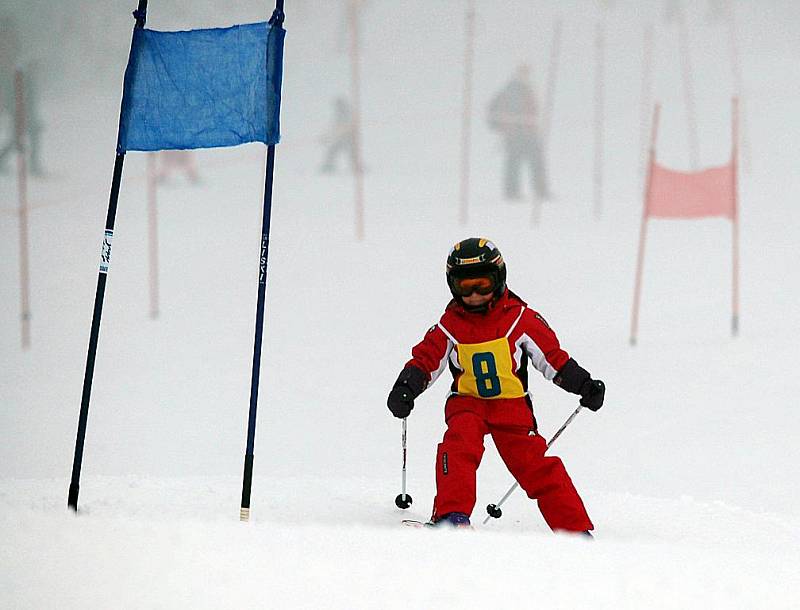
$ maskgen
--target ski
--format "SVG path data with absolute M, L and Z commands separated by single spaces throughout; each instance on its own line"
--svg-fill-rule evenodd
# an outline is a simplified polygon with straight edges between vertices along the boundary
M 469 525 L 457 527 L 443 526 L 440 525 L 431 521 L 422 521 L 411 519 L 405 519 L 401 521 L 402 526 L 417 528 L 426 528 L 447 530 L 454 529 L 458 529 L 475 530 L 473 526 Z
M 428 521 L 428 522 L 411 519 L 405 519 L 401 521 L 402 525 L 409 527 L 421 528 L 426 527 L 435 527 L 435 523 Z

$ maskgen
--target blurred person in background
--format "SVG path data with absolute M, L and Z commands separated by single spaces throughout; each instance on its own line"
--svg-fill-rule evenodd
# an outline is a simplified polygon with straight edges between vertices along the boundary
M 540 200 L 547 200 L 551 198 L 544 161 L 543 148 L 537 124 L 537 104 L 531 83 L 530 70 L 528 64 L 520 64 L 512 78 L 492 100 L 489 106 L 488 121 L 490 128 L 501 135 L 505 152 L 504 179 L 504 194 L 506 199 L 517 200 L 522 198 L 522 184 L 521 169 L 526 166 L 530 174 L 531 187 Z
M 348 159 L 351 171 L 355 171 L 355 123 L 350 103 L 343 97 L 337 97 L 334 101 L 334 112 L 332 126 L 321 138 L 321 142 L 327 146 L 324 161 L 321 167 L 322 173 L 332 173 L 336 170 L 338 158 L 343 155 Z

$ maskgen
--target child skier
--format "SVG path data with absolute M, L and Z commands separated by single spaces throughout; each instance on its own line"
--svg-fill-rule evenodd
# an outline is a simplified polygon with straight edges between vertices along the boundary
M 562 349 L 555 334 L 543 318 L 506 287 L 506 267 L 500 252 L 492 242 L 485 239 L 470 238 L 455 244 L 447 259 L 447 282 L 453 296 L 440 320 L 412 350 L 412 358 L 404 367 L 388 396 L 387 404 L 394 417 L 405 418 L 410 414 L 416 398 L 448 367 L 454 378 L 445 407 L 446 433 L 438 447 L 436 465 L 436 494 L 431 522 L 466 527 L 476 501 L 476 472 L 484 451 L 483 437 L 490 433 L 506 466 L 530 498 L 537 500 L 540 511 L 552 530 L 587 534 L 593 527 L 580 497 L 559 458 L 545 455 L 546 441 L 539 435 L 527 389 L 527 359 L 546 378 L 567 391 L 581 396 L 580 404 L 594 412 L 603 405 L 605 389 L 603 382 L 596 380 Z

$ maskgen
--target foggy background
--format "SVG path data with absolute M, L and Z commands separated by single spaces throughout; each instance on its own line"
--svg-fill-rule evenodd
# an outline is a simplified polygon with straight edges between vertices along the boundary
M 708 17 L 714 2 L 683 2 L 690 52 L 700 168 L 726 164 L 731 152 L 731 97 L 740 95 L 741 320 L 739 337 L 731 338 L 731 221 L 724 219 L 649 221 L 637 347 L 628 344 L 644 181 L 645 147 L 652 107 L 642 99 L 646 26 L 653 26 L 652 101 L 662 104 L 657 159 L 668 168 L 690 170 L 691 158 L 678 23 L 665 19 L 669 2 L 497 1 L 476 6 L 468 223 L 459 222 L 466 1 L 367 0 L 359 5 L 364 239 L 356 240 L 353 174 L 343 162 L 334 174 L 320 173 L 336 96 L 350 97 L 349 27 L 344 2 L 287 1 L 281 129 L 276 161 L 252 511 L 267 521 L 333 523 L 357 513 L 360 523 L 391 523 L 402 517 L 391 502 L 400 485 L 400 424 L 386 410 L 385 397 L 416 342 L 437 321 L 449 298 L 443 267 L 450 245 L 472 235 L 495 240 L 508 265 L 509 286 L 549 321 L 569 354 L 608 386 L 605 407 L 596 414 L 583 412 L 556 445 L 599 531 L 616 536 L 666 538 L 724 506 L 726 527 L 754 535 L 763 527 L 735 520 L 739 510 L 795 520 L 798 510 L 798 300 L 799 175 L 800 7 L 791 1 L 733 2 L 742 85 L 737 92 L 727 19 Z M 235 518 L 246 435 L 264 172 L 263 145 L 194 152 L 199 182 L 193 185 L 180 171 L 159 187 L 160 316 L 149 318 L 146 154 L 126 155 L 93 387 L 83 466 L 81 504 L 97 516 L 129 510 L 145 517 L 186 494 L 215 507 L 220 519 Z M 0 494 L 9 513 L 24 505 L 59 512 L 66 504 L 98 265 L 114 157 L 123 76 L 136 3 L 9 1 L 0 16 L 13 20 L 20 43 L 17 65 L 35 70 L 43 175 L 30 177 L 31 348 L 21 349 L 16 164 L 12 154 L 0 179 Z M 543 108 L 554 28 L 560 19 L 562 34 L 547 157 L 553 199 L 542 203 L 540 222 L 532 226 L 530 196 L 513 203 L 502 198 L 502 141 L 487 123 L 487 105 L 521 63 L 529 63 L 536 97 Z M 417 518 L 426 518 L 434 493 L 433 468 L 449 380 L 442 380 L 419 398 L 409 421 L 409 483 Z M 218 27 L 268 19 L 273 6 L 249 1 L 225 4 L 196 0 L 149 3 L 147 27 L 160 30 Z M 596 27 L 605 25 L 602 212 L 594 210 Z M 533 376 L 530 384 L 541 431 L 548 438 L 577 405 L 576 398 Z M 512 483 L 488 438 L 474 519 Z M 547 531 L 532 502 L 519 493 L 506 504 L 505 527 L 515 531 Z M 11 134 L 11 117 L 0 117 L 0 146 Z M 785 541 L 797 539 L 796 526 L 786 526 Z
M 709 404 L 683 405 L 677 399 L 688 384 L 701 384 L 707 401 L 757 385 L 770 393 L 793 381 L 791 350 L 781 360 L 769 344 L 796 331 L 796 161 L 797 39 L 793 35 L 799 12 L 789 3 L 737 4 L 737 31 L 745 85 L 743 111 L 751 168 L 741 170 L 742 260 L 742 338 L 728 338 L 730 237 L 727 220 L 650 222 L 639 349 L 625 350 L 641 207 L 640 98 L 644 25 L 655 25 L 653 91 L 663 107 L 657 158 L 670 167 L 689 169 L 677 26 L 665 22 L 662 3 L 618 3 L 607 12 L 593 3 L 499 3 L 490 11 L 477 7 L 470 225 L 458 224 L 458 178 L 464 44 L 464 3 L 367 2 L 361 9 L 366 240 L 358 245 L 352 230 L 352 179 L 345 169 L 330 177 L 317 172 L 325 148 L 317 141 L 331 123 L 331 99 L 349 93 L 350 60 L 344 7 L 300 2 L 288 6 L 281 143 L 278 147 L 258 453 L 282 456 L 256 462 L 277 468 L 313 439 L 390 427 L 381 403 L 412 344 L 437 317 L 447 299 L 442 262 L 451 243 L 471 234 L 491 235 L 507 255 L 511 286 L 552 321 L 566 348 L 598 376 L 619 375 L 609 383 L 609 411 L 616 411 L 617 387 L 641 383 L 646 390 L 626 407 L 645 423 L 643 412 L 682 420 L 684 431 Z M 203 183 L 193 188 L 180 183 L 161 190 L 162 317 L 148 320 L 143 186 L 144 154 L 127 155 L 89 425 L 87 471 L 199 473 L 237 470 L 249 387 L 263 148 L 254 146 L 195 153 Z M 18 263 L 14 171 L 3 176 L 2 288 L 3 292 L 2 474 L 13 477 L 63 476 L 69 469 L 96 275 L 96 259 L 107 203 L 123 74 L 132 22 L 127 6 L 80 2 L 64 14 L 46 2 L 3 7 L 18 26 L 21 65 L 38 64 L 45 178 L 30 180 L 33 349 L 21 352 L 18 337 Z M 545 204 L 539 228 L 525 223 L 528 207 L 504 203 L 500 187 L 501 146 L 485 123 L 486 104 L 521 62 L 529 62 L 540 100 L 555 18 L 564 22 L 549 158 L 555 201 Z M 687 3 L 701 164 L 724 164 L 730 153 L 730 101 L 733 91 L 726 25 L 704 23 L 705 3 Z M 710 378 L 702 357 L 671 379 L 655 365 L 647 382 L 605 354 L 656 354 L 667 346 L 688 363 L 698 349 L 709 355 L 750 342 L 758 356 L 735 382 Z M 594 27 L 603 18 L 607 26 L 604 218 L 599 223 L 592 218 Z M 147 26 L 156 29 L 222 26 L 266 18 L 270 11 L 254 2 L 220 10 L 210 2 L 152 4 Z M 742 409 L 752 420 L 727 415 L 699 435 L 710 439 L 732 419 L 745 436 L 797 422 L 796 411 L 764 394 Z M 777 435 L 752 451 L 792 451 Z M 350 381 L 330 385 L 345 360 Z M 339 359 L 319 347 L 348 349 L 349 358 Z M 342 441 L 335 451 L 359 452 Z

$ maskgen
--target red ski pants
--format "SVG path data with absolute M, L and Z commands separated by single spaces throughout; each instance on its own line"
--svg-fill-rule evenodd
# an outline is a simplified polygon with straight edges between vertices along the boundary
M 452 512 L 460 512 L 470 515 L 476 502 L 476 473 L 484 451 L 483 439 L 486 434 L 491 434 L 500 455 L 510 472 L 531 499 L 535 499 L 546 522 L 552 530 L 583 531 L 594 529 L 585 508 L 561 460 L 553 456 L 545 457 L 546 441 L 536 433 L 532 410 L 526 398 L 485 400 L 466 396 L 453 396 L 446 402 L 445 415 L 447 427 L 442 443 L 438 446 L 436 472 L 437 495 L 434 501 L 434 518 Z

